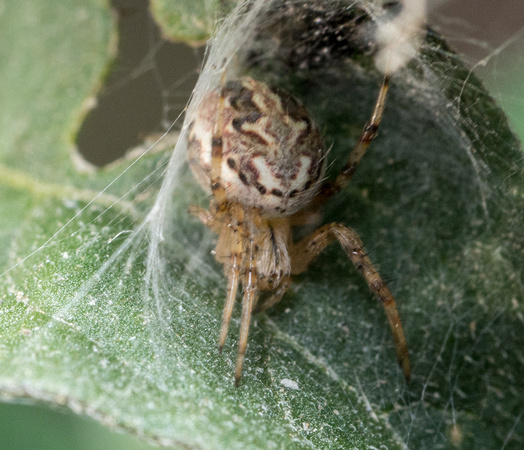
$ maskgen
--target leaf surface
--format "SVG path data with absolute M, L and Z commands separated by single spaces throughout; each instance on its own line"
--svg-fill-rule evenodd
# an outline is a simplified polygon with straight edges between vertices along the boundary
M 253 322 L 242 386 L 236 390 L 232 379 L 238 333 L 238 313 L 222 356 L 215 351 L 226 284 L 210 253 L 214 237 L 186 212 L 188 204 L 207 201 L 186 170 L 173 197 L 173 235 L 166 236 L 168 276 L 156 284 L 146 284 L 148 241 L 144 221 L 154 201 L 169 154 L 157 152 L 85 175 L 72 164 L 73 137 L 87 101 L 101 81 L 111 58 L 112 22 L 104 1 L 70 1 L 42 5 L 26 0 L 7 4 L 0 16 L 0 28 L 8 45 L 0 49 L 0 72 L 5 87 L 0 107 L 3 135 L 0 145 L 0 296 L 0 396 L 63 405 L 161 444 L 195 448 L 283 448 L 450 447 L 454 445 L 517 448 L 522 439 L 524 336 L 523 295 L 524 252 L 522 151 L 501 113 L 480 85 L 436 36 L 430 35 L 417 66 L 394 80 L 381 132 L 349 188 L 327 206 L 324 220 L 347 223 L 358 231 L 381 272 L 390 279 L 404 325 L 412 362 L 412 382 L 407 386 L 395 362 L 393 345 L 383 312 L 340 248 L 332 246 L 295 283 L 280 305 Z M 375 98 L 379 77 L 363 63 L 343 84 L 303 85 L 295 88 L 324 126 L 335 169 L 357 139 Z M 156 286 L 163 291 L 159 297 L 149 291 Z M 154 298 L 169 300 L 155 305 Z

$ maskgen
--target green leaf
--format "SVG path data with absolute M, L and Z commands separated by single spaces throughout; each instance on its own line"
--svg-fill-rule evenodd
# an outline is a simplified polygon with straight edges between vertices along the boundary
M 235 0 L 179 0 L 175 2 L 167 0 L 151 0 L 151 11 L 164 34 L 189 43 L 205 42 L 209 37 L 215 26 L 216 20 L 232 10 L 236 2 Z
M 493 447 L 518 448 L 522 438 L 524 338 L 524 231 L 522 225 L 524 201 L 522 151 L 498 108 L 480 85 L 436 36 L 430 34 L 419 59 L 394 79 L 381 131 L 348 189 L 327 206 L 325 220 L 347 223 L 358 231 L 382 273 L 391 278 L 410 349 L 413 379 L 407 386 L 395 362 L 394 348 L 383 312 L 340 248 L 332 246 L 299 278 L 279 305 L 253 322 L 241 388 L 233 387 L 233 370 L 238 332 L 238 311 L 222 356 L 215 351 L 226 284 L 210 253 L 215 238 L 187 213 L 188 204 L 207 201 L 186 170 L 182 170 L 171 208 L 171 229 L 164 235 L 160 262 L 152 258 L 146 218 L 154 202 L 170 154 L 159 151 L 92 173 L 81 173 L 72 162 L 73 136 L 93 90 L 101 83 L 111 56 L 113 25 L 104 1 L 31 2 L 26 0 L 6 3 L 0 17 L 4 45 L 0 51 L 0 68 L 3 87 L 0 115 L 3 133 L 0 143 L 0 395 L 5 399 L 26 399 L 62 405 L 161 444 L 211 448 L 286 448 L 449 447 L 460 444 L 465 448 Z M 368 118 L 380 80 L 364 56 L 335 70 L 314 69 L 310 79 L 282 81 L 304 100 L 325 128 L 335 172 Z M 171 145 L 164 138 L 154 149 Z

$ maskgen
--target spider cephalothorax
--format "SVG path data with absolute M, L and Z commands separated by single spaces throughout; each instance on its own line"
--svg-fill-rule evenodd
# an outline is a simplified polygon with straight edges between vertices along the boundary
M 229 284 L 219 341 L 220 351 L 224 345 L 239 283 L 244 288 L 240 336 L 235 378 L 237 385 L 240 380 L 252 312 L 264 311 L 278 302 L 291 284 L 291 275 L 302 273 L 330 242 L 337 240 L 366 280 L 371 290 L 383 304 L 395 340 L 397 357 L 407 380 L 410 374 L 407 346 L 393 296 L 370 261 L 356 232 L 350 228 L 338 223 L 324 225 L 298 242 L 293 242 L 292 227 L 306 223 L 316 212 L 318 207 L 348 183 L 376 132 L 383 112 L 389 77 L 384 78 L 371 120 L 366 126 L 358 143 L 349 156 L 348 162 L 333 182 L 323 182 L 326 163 L 324 146 L 318 129 L 305 107 L 289 95 L 245 76 L 208 93 L 191 115 L 188 142 L 189 162 L 198 182 L 213 193 L 209 211 L 194 206 L 190 211 L 219 236 L 214 256 L 223 266 Z M 271 291 L 259 304 L 259 292 Z

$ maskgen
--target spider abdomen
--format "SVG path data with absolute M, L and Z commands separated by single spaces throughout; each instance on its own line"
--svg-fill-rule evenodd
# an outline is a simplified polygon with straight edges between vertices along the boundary
M 209 190 L 211 173 L 212 143 L 217 134 L 221 137 L 222 153 L 220 184 L 224 187 L 228 200 L 260 208 L 262 213 L 272 216 L 282 216 L 289 215 L 303 208 L 318 191 L 325 171 L 325 149 L 319 130 L 304 106 L 292 96 L 246 77 L 239 80 L 227 83 L 220 92 L 214 90 L 206 96 L 192 115 L 188 141 L 189 163 L 197 179 L 204 188 Z M 222 129 L 216 130 L 216 123 L 221 123 Z M 217 120 L 217 114 L 222 114 L 221 120 Z

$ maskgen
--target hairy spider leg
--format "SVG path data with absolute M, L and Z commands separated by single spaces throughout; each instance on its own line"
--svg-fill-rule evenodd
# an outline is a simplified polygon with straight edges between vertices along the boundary
M 252 249 L 244 242 L 247 238 L 244 228 L 245 214 L 244 208 L 238 203 L 229 204 L 229 210 L 222 209 L 213 214 L 205 209 L 198 206 L 191 206 L 189 212 L 196 217 L 206 226 L 219 234 L 216 250 L 216 259 L 224 265 L 224 272 L 228 279 L 228 286 L 226 300 L 224 307 L 218 346 L 218 350 L 221 354 L 226 339 L 241 275 L 244 274 L 244 303 L 246 298 L 246 286 L 254 287 L 253 280 L 256 284 L 256 269 L 250 265 L 246 267 L 246 261 L 254 261 L 255 256 L 251 254 L 246 258 L 246 248 Z M 240 373 L 247 343 L 247 331 L 244 329 L 245 343 L 240 356 L 241 343 L 239 353 L 240 364 L 238 364 Z M 242 327 L 247 319 L 247 330 L 249 329 L 250 315 L 244 320 L 245 313 L 243 311 L 242 320 Z M 250 298 L 246 301 L 253 303 L 251 309 L 255 306 Z M 228 226 L 224 227 L 223 222 L 227 222 Z M 252 234 L 248 239 L 253 240 Z M 247 279 L 246 274 L 250 275 Z
M 366 152 L 372 140 L 376 137 L 383 114 L 389 85 L 389 80 L 390 76 L 386 75 L 382 82 L 372 115 L 370 119 L 365 126 L 357 144 L 350 153 L 348 161 L 337 176 L 333 182 L 326 182 L 321 188 L 315 198 L 314 203 L 316 205 L 323 203 L 328 199 L 340 192 L 351 180 L 358 166 Z
M 218 348 L 219 353 L 221 353 L 226 339 L 240 279 L 242 265 L 243 245 L 242 241 L 243 229 L 243 210 L 240 204 L 233 204 L 229 213 L 225 209 L 221 210 L 214 214 L 204 208 L 194 205 L 189 208 L 189 213 L 196 217 L 206 226 L 213 231 L 217 233 L 219 237 L 216 248 L 216 257 L 218 261 L 224 265 L 224 270 L 225 274 L 228 279 L 228 286 L 226 300 L 224 307 L 221 328 L 219 337 Z M 225 219 L 229 225 L 225 229 L 222 225 Z
M 362 243 L 356 231 L 344 225 L 336 223 L 332 223 L 323 226 L 291 247 L 292 275 L 304 272 L 312 261 L 324 250 L 327 245 L 337 239 L 357 269 L 363 276 L 372 292 L 381 302 L 385 311 L 394 339 L 398 363 L 402 370 L 407 382 L 410 378 L 410 369 L 407 345 L 394 297 L 365 252 Z
M 287 277 L 283 278 L 280 285 L 274 293 L 267 298 L 260 304 L 256 304 L 253 313 L 256 314 L 263 312 L 268 309 L 280 302 L 283 296 L 292 284 L 291 277 Z
M 197 205 L 190 205 L 188 211 L 192 215 L 199 219 L 205 226 L 209 228 L 213 231 L 218 234 L 220 233 L 220 221 L 216 220 L 217 216 L 204 208 Z
M 230 251 L 228 256 L 229 260 L 228 274 L 225 275 L 228 277 L 228 284 L 226 301 L 224 306 L 223 315 L 218 345 L 218 350 L 221 354 L 227 335 L 230 321 L 235 302 L 240 277 L 240 273 L 242 262 L 242 256 L 243 252 L 242 237 L 243 210 L 237 205 L 236 217 L 232 218 L 229 229 L 232 236 L 229 238 L 230 246 Z
M 242 373 L 242 369 L 246 350 L 252 312 L 256 304 L 258 292 L 257 283 L 257 246 L 255 241 L 255 237 L 253 233 L 249 233 L 244 237 L 245 243 L 244 258 L 243 291 L 243 295 L 241 321 L 237 359 L 235 373 L 235 385 L 238 387 Z M 258 213 L 250 209 L 254 217 Z M 253 218 L 248 216 L 248 220 Z

